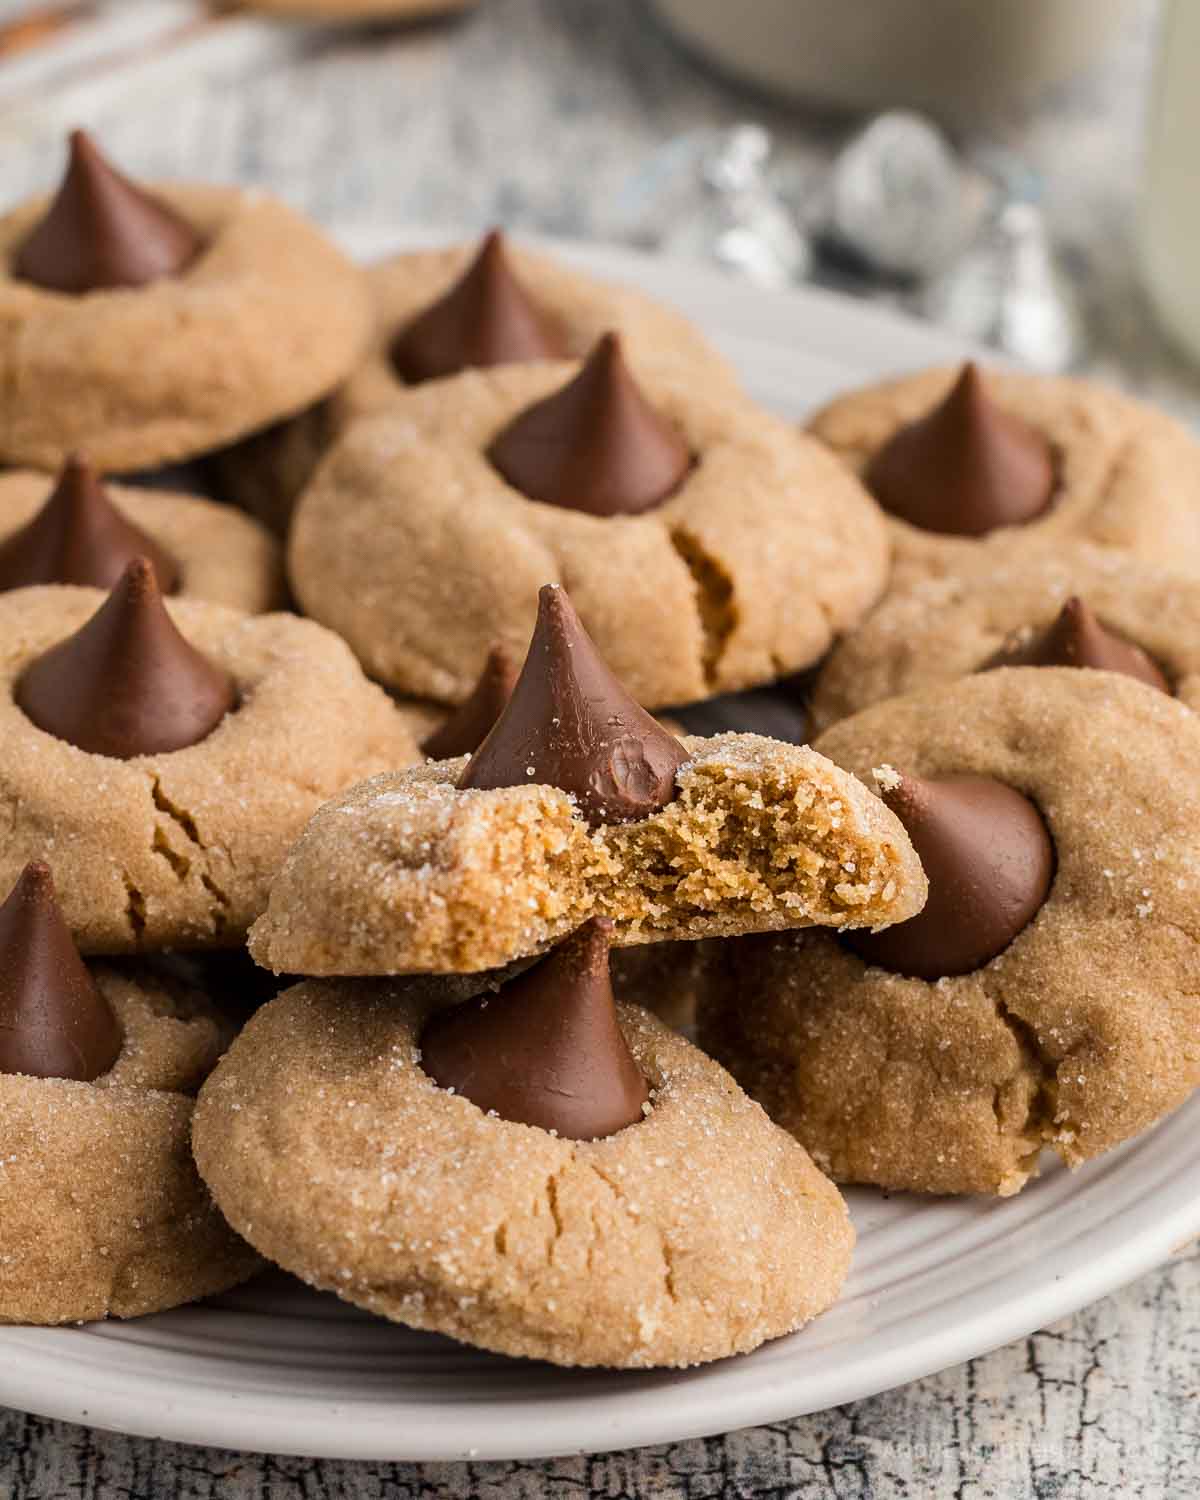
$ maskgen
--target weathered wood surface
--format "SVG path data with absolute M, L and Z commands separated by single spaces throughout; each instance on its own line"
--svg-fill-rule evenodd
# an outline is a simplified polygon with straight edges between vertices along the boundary
M 799 170 L 816 170 L 827 157 L 836 128 L 787 118 L 725 88 L 677 55 L 630 0 L 487 0 L 467 23 L 399 35 L 300 32 L 284 46 L 250 32 L 234 51 L 208 44 L 196 51 L 195 74 L 134 69 L 125 85 L 92 82 L 0 119 L 0 194 L 5 202 L 45 182 L 58 156 L 61 126 L 79 119 L 95 127 L 118 159 L 139 173 L 236 179 L 267 184 L 326 221 L 484 224 L 496 220 L 570 234 L 599 233 L 613 196 L 649 149 L 680 130 L 755 114 L 772 125 Z M 0 1410 L 0 1500 L 414 1500 L 419 1497 L 531 1500 L 535 1497 L 835 1497 L 839 1500 L 1017 1500 L 1183 1500 L 1200 1492 L 1200 1254 L 1194 1250 L 1115 1296 L 1031 1338 L 909 1387 L 820 1416 L 663 1449 L 529 1465 L 366 1465 L 235 1455 L 108 1435 Z M 1096 318 L 1098 366 L 1190 413 L 1200 412 L 1195 384 L 1151 330 L 1137 293 L 1129 233 L 1152 4 L 1133 0 L 1128 34 L 1100 75 L 1062 94 L 1010 134 L 1048 176 L 1053 214 Z

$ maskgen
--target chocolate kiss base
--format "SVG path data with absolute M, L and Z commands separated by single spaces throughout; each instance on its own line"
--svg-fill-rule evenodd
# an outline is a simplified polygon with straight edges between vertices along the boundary
M 577 375 L 563 388 L 519 414 L 493 441 L 486 455 L 504 479 L 528 498 L 600 516 L 642 513 L 662 503 L 681 485 L 692 465 L 691 453 L 681 434 L 646 401 L 627 367 L 617 335 L 610 333 L 600 339 Z
M 592 826 L 640 820 L 669 803 L 676 794 L 675 773 L 689 759 L 682 745 L 667 733 L 626 692 L 595 649 L 564 589 L 548 584 L 539 591 L 539 611 L 528 655 L 505 710 L 464 771 L 458 787 L 483 789 L 533 784 L 550 785 L 575 795 L 582 814 Z
M 13 263 L 16 276 L 50 290 L 72 294 L 117 287 L 135 287 L 181 272 L 202 250 L 202 239 L 174 211 L 113 169 L 86 132 L 75 130 L 69 138 L 70 157 L 66 175 L 48 211 L 17 250 Z
M 1027 798 L 996 780 L 974 776 L 951 776 L 935 779 L 899 776 L 883 787 L 881 798 L 901 820 L 930 881 L 927 903 L 919 914 L 883 931 L 846 934 L 841 941 L 866 963 L 909 977 L 931 980 L 970 973 L 1001 953 L 1034 917 L 1048 895 L 1055 868 L 1054 848 L 1039 811 Z
M 1068 599 L 1054 621 L 1025 644 L 1002 650 L 990 659 L 981 670 L 1007 666 L 1088 668 L 1113 672 L 1132 677 L 1168 694 L 1172 691 L 1169 681 L 1150 656 L 1141 648 L 1109 630 L 1101 623 L 1082 599 L 1074 597 Z
M 447 759 L 476 751 L 492 728 L 509 702 L 518 677 L 518 669 L 507 649 L 500 644 L 491 649 L 483 670 L 470 696 L 434 731 L 421 744 L 422 753 L 434 759 Z
M 469 368 L 485 368 L 504 364 L 567 357 L 566 343 L 548 318 L 538 309 L 512 271 L 501 232 L 488 233 L 473 261 L 457 282 L 437 301 L 411 321 L 394 340 L 391 351 L 392 364 L 402 379 L 411 384 L 450 376 Z
M 420 1038 L 422 1066 L 434 1081 L 509 1121 L 535 1126 L 568 1139 L 591 1140 L 609 1136 L 641 1120 L 650 1093 L 618 1025 L 610 979 L 608 954 L 613 923 L 592 918 L 532 968 L 499 990 L 434 1016 Z
M 110 1070 L 122 1049 L 122 1034 L 114 1015 L 80 957 L 57 903 L 51 872 L 45 864 L 31 862 L 0 909 L 0 1073 L 90 1081 Z
M 976 366 L 968 362 L 946 398 L 926 416 L 900 429 L 875 455 L 864 472 L 864 482 L 885 510 L 919 529 L 941 534 L 980 537 L 1000 527 L 1021 525 L 1037 518 L 1049 507 L 1056 487 L 1055 467 L 1048 444 L 1033 429 L 992 402 Z
M 112 503 L 93 468 L 79 454 L 69 458 L 45 504 L 25 526 L 0 543 L 0 590 L 43 584 L 67 584 L 112 589 L 130 562 L 140 556 L 150 559 L 161 591 L 168 594 L 177 587 L 179 574 L 174 560 L 155 542 L 122 516 Z
M 234 680 L 194 649 L 179 632 L 164 607 L 150 563 L 142 557 L 131 563 L 105 602 L 77 632 L 31 663 L 18 682 L 15 695 L 17 704 L 38 728 L 85 751 L 121 759 L 182 749 L 203 740 L 237 704 Z

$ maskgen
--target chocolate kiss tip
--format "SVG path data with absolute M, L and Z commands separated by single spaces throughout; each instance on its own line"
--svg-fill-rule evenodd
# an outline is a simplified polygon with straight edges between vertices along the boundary
M 90 1081 L 109 1070 L 121 1052 L 122 1036 L 116 1018 L 80 957 L 57 902 L 51 872 L 44 863 L 29 863 L 0 909 L 0 1073 Z
M 458 784 L 462 788 L 491 789 L 514 786 L 549 785 L 575 795 L 581 814 L 592 825 L 638 821 L 663 807 L 676 796 L 675 773 L 689 759 L 684 748 L 632 699 L 596 650 L 564 589 L 548 584 L 539 591 L 538 615 L 526 660 L 505 709 L 465 769 Z
M 1071 667 L 1108 671 L 1131 677 L 1168 694 L 1173 691 L 1167 677 L 1143 649 L 1106 628 L 1081 598 L 1075 595 L 1066 601 L 1055 620 L 1025 643 L 1002 649 L 985 664 L 984 670 L 1002 666 Z
M 204 739 L 237 704 L 234 679 L 194 649 L 180 633 L 164 607 L 151 562 L 143 556 L 131 562 L 103 604 L 80 629 L 31 663 L 18 682 L 15 696 L 19 707 L 38 728 L 83 750 L 120 759 L 183 749 Z
M 872 458 L 863 476 L 866 484 L 886 511 L 922 530 L 950 535 L 981 536 L 1000 527 L 1025 524 L 1045 512 L 1055 489 L 1055 467 L 1049 446 L 1037 431 L 993 402 L 975 363 L 967 363 L 946 397 L 923 417 L 899 429 Z
M 518 677 L 518 668 L 508 649 L 502 645 L 495 645 L 490 650 L 483 670 L 471 694 L 445 721 L 422 742 L 421 748 L 424 754 L 433 759 L 446 759 L 473 752 L 479 748 L 507 705 Z
M 1036 914 L 1049 892 L 1055 869 L 1054 847 L 1038 809 L 1026 797 L 999 781 L 970 774 L 933 779 L 899 776 L 886 782 L 880 796 L 903 823 L 930 882 L 927 904 L 917 916 L 882 931 L 845 934 L 844 943 L 864 961 L 902 975 L 928 980 L 965 974 L 979 968 L 1004 951 Z
M 199 252 L 203 244 L 190 225 L 166 205 L 115 170 L 85 131 L 75 130 L 69 137 L 69 167 L 46 213 L 18 247 L 13 261 L 16 276 L 53 291 L 72 294 L 117 287 L 136 287 L 183 270 Z
M 132 559 L 144 555 L 151 560 L 161 589 L 168 593 L 178 585 L 178 569 L 168 554 L 115 508 L 99 478 L 82 454 L 69 457 L 44 505 L 24 526 L 0 542 L 0 591 L 38 584 L 69 584 L 111 589 Z
M 422 1067 L 433 1080 L 505 1120 L 541 1128 L 572 1140 L 593 1140 L 611 1135 L 642 1120 L 650 1093 L 618 1024 L 609 972 L 608 953 L 613 925 L 602 918 L 586 923 L 529 970 L 493 993 L 433 1016 L 421 1037 Z
M 458 373 L 465 369 L 566 357 L 566 343 L 547 315 L 537 307 L 513 272 L 502 233 L 495 229 L 488 234 L 465 272 L 444 294 L 403 328 L 392 344 L 392 363 L 403 379 L 413 384 Z
M 691 466 L 691 453 L 682 435 L 650 405 L 630 373 L 617 335 L 609 332 L 600 339 L 577 374 L 562 388 L 517 415 L 493 441 L 486 455 L 504 479 L 525 496 L 542 502 L 601 516 L 642 513 L 662 503 L 681 485 Z

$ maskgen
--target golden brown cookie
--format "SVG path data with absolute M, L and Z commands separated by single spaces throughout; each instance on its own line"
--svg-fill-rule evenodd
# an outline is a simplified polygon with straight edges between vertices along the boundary
M 357 423 L 334 448 L 299 504 L 289 541 L 288 564 L 293 587 L 305 611 L 344 635 L 370 674 L 403 693 L 456 703 L 472 689 L 492 644 L 499 641 L 520 657 L 528 641 L 540 586 L 553 579 L 567 584 L 591 636 L 636 699 L 649 707 L 685 703 L 766 681 L 813 662 L 871 606 L 884 586 L 888 546 L 881 514 L 852 478 L 814 443 L 765 412 L 706 386 L 701 375 L 641 371 L 641 386 L 655 408 L 684 434 L 696 464 L 669 499 L 639 515 L 595 515 L 529 499 L 502 479 L 485 451 L 512 418 L 577 375 L 577 366 L 550 363 L 474 371 L 410 390 L 387 414 Z
M 646 1117 L 601 1140 L 571 1140 L 485 1113 L 468 1099 L 438 1087 L 421 1066 L 418 1038 L 429 1011 L 384 980 L 301 983 L 254 1016 L 201 1094 L 193 1132 L 197 1163 L 227 1218 L 268 1256 L 310 1283 L 383 1316 L 500 1352 L 574 1365 L 683 1366 L 743 1351 L 802 1325 L 834 1301 L 847 1269 L 854 1235 L 844 1205 L 794 1140 L 777 1130 L 714 1063 L 641 1009 L 620 1007 L 620 1029 L 653 1093 Z
M 283 614 L 250 616 L 195 600 L 168 601 L 168 614 L 201 657 L 232 677 L 237 706 L 198 742 L 170 751 L 118 759 L 84 750 L 34 724 L 15 698 L 32 664 L 91 619 L 106 599 L 98 590 L 50 586 L 0 594 L 0 798 L 9 819 L 0 862 L 0 888 L 30 859 L 44 857 L 54 862 L 67 921 L 84 952 L 117 953 L 167 947 L 235 945 L 265 903 L 267 890 L 288 847 L 320 803 L 363 776 L 419 758 L 408 729 L 382 690 L 367 682 L 343 642 L 316 624 Z
M 313 403 L 346 375 L 360 355 L 369 329 L 369 303 L 360 274 L 313 224 L 261 191 L 184 184 L 155 188 L 156 195 L 198 232 L 203 249 L 183 270 L 139 286 L 118 286 L 74 294 L 50 290 L 18 275 L 13 261 L 48 207 L 44 197 L 24 204 L 0 218 L 0 359 L 6 393 L 0 418 L 0 461 L 54 469 L 70 452 L 83 447 L 101 469 L 127 473 L 206 452 Z
M 1179 568 L 1181 559 L 1200 555 L 1200 447 L 1187 430 L 1171 418 L 1108 387 L 1085 380 L 990 369 L 984 378 L 988 395 L 1004 415 L 1016 418 L 1048 444 L 1056 481 L 1048 508 L 1022 524 L 1005 526 L 982 537 L 948 535 L 921 529 L 893 516 L 888 519 L 895 547 L 897 584 L 915 575 L 955 572 L 975 563 L 1084 541 L 1119 549 L 1152 564 Z M 893 380 L 843 395 L 815 415 L 808 429 L 860 476 L 899 429 L 928 415 L 952 388 L 960 372 L 940 368 Z
M 865 779 L 882 763 L 925 778 L 967 773 L 996 779 L 1033 800 L 1053 840 L 1057 871 L 1042 909 L 999 956 L 975 971 L 931 982 L 869 966 L 831 935 L 803 933 L 733 943 L 700 1004 L 700 1039 L 836 1179 L 937 1193 L 1015 1193 L 1036 1172 L 1039 1152 L 1048 1145 L 1072 1167 L 1113 1147 L 1181 1104 L 1200 1080 L 1200 866 L 1195 854 L 1200 802 L 1194 769 L 1200 754 L 1200 720 L 1178 701 L 1126 677 L 1067 668 L 1000 669 L 878 704 L 830 729 L 817 743 L 833 760 Z
M 990 557 L 951 575 L 915 580 L 909 588 L 890 594 L 855 632 L 835 649 L 822 669 L 810 706 L 818 730 L 883 699 L 925 689 L 977 671 L 1008 646 L 1017 646 L 1048 627 L 1070 597 L 1079 596 L 1106 629 L 1143 648 L 1164 672 L 1176 696 L 1190 707 L 1200 707 L 1200 583 L 1193 577 L 1144 564 L 1126 554 L 1078 543 L 1037 556 Z
M 106 483 L 103 491 L 118 513 L 163 550 L 178 574 L 173 596 L 201 600 L 258 614 L 281 606 L 284 593 L 282 558 L 278 544 L 261 525 L 227 505 L 170 490 Z M 0 547 L 40 512 L 56 486 L 54 477 L 30 471 L 0 473 Z
M 455 784 L 467 765 L 467 756 L 374 778 L 324 805 L 286 858 L 251 936 L 251 953 L 267 969 L 311 975 L 481 971 L 541 951 L 595 914 L 614 919 L 617 945 L 742 933 L 809 924 L 876 927 L 902 920 L 921 908 L 926 893 L 920 867 L 897 820 L 867 790 L 810 750 L 748 735 L 683 740 L 690 758 L 678 773 L 676 800 L 641 821 L 590 826 L 572 797 L 554 787 L 535 785 L 460 791 Z
M 117 1019 L 123 1038 L 117 1062 L 92 1082 L 0 1073 L 0 1119 L 3 1123 L 3 1166 L 0 1172 L 0 1322 L 50 1324 L 147 1314 L 219 1292 L 250 1277 L 262 1262 L 228 1227 L 196 1173 L 189 1145 L 194 1093 L 228 1041 L 228 1030 L 201 995 L 137 966 L 96 965 L 92 976 Z
M 458 282 L 481 250 L 475 242 L 442 248 L 405 252 L 375 264 L 365 272 L 374 303 L 374 333 L 368 356 L 329 398 L 297 417 L 253 436 L 219 456 L 218 465 L 226 490 L 279 534 L 286 533 L 295 502 L 326 451 L 355 419 L 385 411 L 409 389 L 392 362 L 391 351 L 400 332 Z M 600 280 L 551 256 L 505 242 L 504 255 L 519 284 L 542 313 L 564 354 L 581 358 L 609 330 L 620 331 L 635 369 L 645 364 L 678 368 L 709 387 L 734 397 L 740 388 L 733 370 L 688 319 L 635 289 Z

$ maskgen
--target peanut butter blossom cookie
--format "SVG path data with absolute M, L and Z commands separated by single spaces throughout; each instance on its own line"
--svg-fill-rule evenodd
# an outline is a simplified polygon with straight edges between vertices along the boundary
M 311 1284 L 391 1319 L 498 1352 L 574 1365 L 686 1366 L 748 1350 L 802 1325 L 833 1302 L 847 1270 L 854 1234 L 843 1202 L 796 1142 L 768 1120 L 711 1060 L 637 1006 L 615 1006 L 607 974 L 607 923 L 591 921 L 526 973 L 453 1009 L 433 1011 L 395 981 L 326 980 L 291 988 L 255 1015 L 201 1093 L 193 1134 L 198 1165 L 228 1220 L 264 1253 Z
M 0 1322 L 53 1324 L 153 1312 L 224 1290 L 251 1275 L 259 1266 L 257 1255 L 228 1228 L 195 1172 L 189 1141 L 194 1092 L 228 1040 L 225 1028 L 201 995 L 137 967 L 83 964 L 58 907 L 50 868 L 33 862 L 24 869 L 0 911 L 0 1111 L 4 1135 L 0 1191 Z
M 924 876 L 897 819 L 859 784 L 809 749 L 739 734 L 677 740 L 640 709 L 600 658 L 561 587 L 543 588 L 538 624 L 519 680 L 502 714 L 475 754 L 372 779 L 323 807 L 287 857 L 250 939 L 254 958 L 273 971 L 315 975 L 482 971 L 542 951 L 594 915 L 611 918 L 620 945 L 808 925 L 879 927 L 911 916 L 924 902 Z
M 616 336 L 605 336 L 582 365 L 528 364 L 470 372 L 415 388 L 383 415 L 354 425 L 323 464 L 297 511 L 288 545 L 292 587 L 306 612 L 342 633 L 372 675 L 400 692 L 455 703 L 467 697 L 496 639 L 519 655 L 530 636 L 539 588 L 548 579 L 567 580 L 588 631 L 637 700 L 654 708 L 760 683 L 811 664 L 872 605 L 884 586 L 889 551 L 881 513 L 853 478 L 817 444 L 745 401 L 733 401 L 684 373 L 629 369 Z
M 295 501 L 327 448 L 356 418 L 387 409 L 407 387 L 453 376 L 467 369 L 581 357 L 610 329 L 620 330 L 635 365 L 674 366 L 713 390 L 736 396 L 737 384 L 731 369 L 687 319 L 633 289 L 607 284 L 549 258 L 510 244 L 495 230 L 479 245 L 402 253 L 367 272 L 375 303 L 376 329 L 371 352 L 353 375 L 329 398 L 294 421 L 279 424 L 221 456 L 222 476 L 236 498 L 282 533 L 286 531 Z
M 876 934 L 799 933 L 729 944 L 704 977 L 699 1024 L 701 1041 L 835 1179 L 939 1193 L 1016 1193 L 1035 1171 L 1046 1146 L 1074 1166 L 1116 1146 L 1182 1103 L 1200 1080 L 1200 869 L 1195 852 L 1200 803 L 1194 771 L 1200 752 L 1200 718 L 1155 685 L 1113 672 L 1044 667 L 994 669 L 877 705 L 835 726 L 816 743 L 835 762 L 876 784 L 905 826 L 929 878 L 929 901 L 917 917 Z
M 199 601 L 163 602 L 151 562 L 133 561 L 108 597 L 97 590 L 54 586 L 0 593 L 0 792 L 9 820 L 0 861 L 0 884 L 12 881 L 27 859 L 53 857 L 67 920 L 84 952 L 124 953 L 164 946 L 236 945 L 265 902 L 267 889 L 289 845 L 320 802 L 361 777 L 418 758 L 408 729 L 384 693 L 365 680 L 344 644 L 318 626 L 286 614 L 251 616 Z
M 132 560 L 142 555 L 151 561 L 161 592 L 182 598 L 198 598 L 257 614 L 280 605 L 283 594 L 282 562 L 277 543 L 261 526 L 227 506 L 175 492 L 104 484 L 85 458 L 73 454 L 55 479 L 32 472 L 0 473 L 0 591 L 53 582 L 111 589 Z
M 996 371 L 983 375 L 970 363 L 957 373 L 937 369 L 850 393 L 817 413 L 809 428 L 856 472 L 889 515 L 899 578 L 956 571 L 976 559 L 1059 548 L 1065 543 L 1089 542 L 1126 551 L 1150 563 L 1178 566 L 1179 557 L 1200 556 L 1200 446 L 1182 426 L 1158 411 L 1089 381 Z
M 7 379 L 0 421 L 0 460 L 52 469 L 81 447 L 104 469 L 129 472 L 200 454 L 312 403 L 348 373 L 368 337 L 369 304 L 361 276 L 312 225 L 263 193 L 188 184 L 146 192 L 111 168 L 85 134 L 74 132 L 67 173 L 54 199 L 26 203 L 0 219 L 0 347 Z
M 1200 585 L 1194 577 L 1146 565 L 1127 555 L 1077 543 L 1054 554 L 984 561 L 946 577 L 923 579 L 889 597 L 831 655 L 821 673 L 810 707 L 814 721 L 821 728 L 877 701 L 1000 665 L 1072 666 L 1120 672 L 1176 695 L 1191 707 L 1200 707 Z

